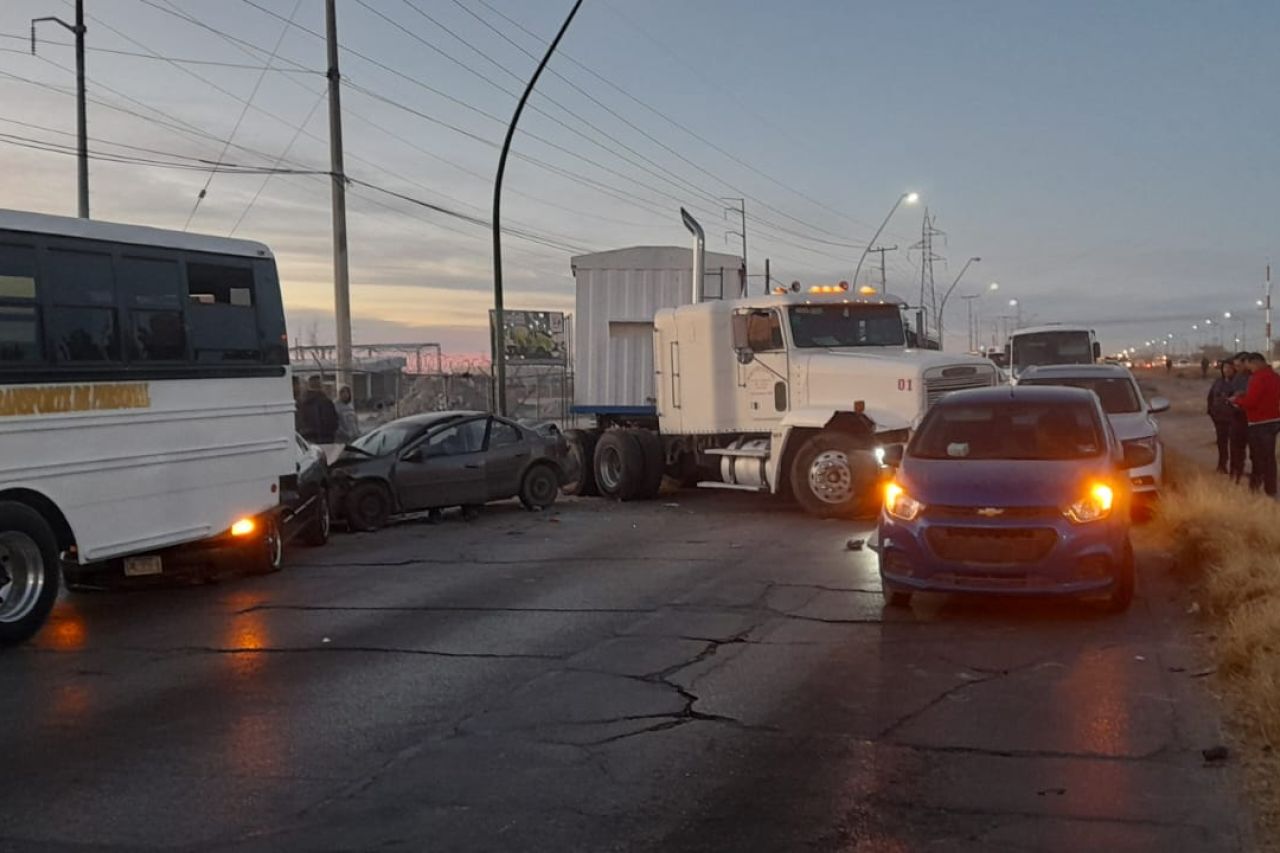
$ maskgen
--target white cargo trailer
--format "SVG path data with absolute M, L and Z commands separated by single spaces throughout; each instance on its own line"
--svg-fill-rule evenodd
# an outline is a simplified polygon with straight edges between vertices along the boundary
M 846 284 L 779 289 L 766 295 L 742 296 L 740 258 L 703 253 L 700 227 L 686 214 L 686 223 L 699 238 L 695 250 L 643 247 L 576 257 L 572 263 L 577 283 L 575 342 L 575 417 L 589 419 L 587 428 L 567 431 L 574 463 L 566 490 L 576 494 L 600 494 L 624 500 L 656 496 L 664 475 L 703 487 L 791 494 L 807 512 L 822 516 L 849 515 L 877 499 L 881 471 L 876 452 L 886 444 L 905 441 L 929 405 L 950 390 L 995 385 L 998 374 L 989 360 L 913 348 L 903 301 L 871 290 L 853 293 Z

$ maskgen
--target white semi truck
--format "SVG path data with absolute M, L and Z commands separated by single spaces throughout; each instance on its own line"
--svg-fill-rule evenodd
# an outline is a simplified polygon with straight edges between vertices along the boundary
M 686 223 L 698 238 L 695 249 L 639 247 L 576 257 L 572 262 L 577 285 L 575 328 L 575 416 L 590 419 L 588 428 L 567 430 L 574 466 L 565 490 L 575 494 L 599 494 L 624 500 L 655 497 L 665 475 L 702 487 L 791 495 L 807 512 L 821 516 L 850 515 L 877 499 L 880 478 L 879 447 L 905 440 L 931 403 L 951 390 L 996 385 L 998 375 L 990 360 L 914 348 L 904 302 L 875 292 L 851 292 L 846 285 L 780 288 L 754 297 L 707 298 L 703 271 L 733 295 L 745 291 L 741 257 L 704 254 L 701 230 L 686 213 Z

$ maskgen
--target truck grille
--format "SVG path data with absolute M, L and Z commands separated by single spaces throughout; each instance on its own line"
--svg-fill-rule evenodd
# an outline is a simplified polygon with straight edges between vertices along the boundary
M 970 374 L 950 377 L 941 375 L 925 376 L 924 383 L 926 398 L 926 408 L 930 407 L 944 396 L 954 391 L 974 388 L 991 387 L 994 383 L 994 372 L 974 368 Z
M 929 546 L 941 559 L 984 564 L 1005 564 L 1037 562 L 1045 557 L 1057 542 L 1057 532 L 1050 528 L 1016 528 L 940 526 L 928 528 L 926 535 Z

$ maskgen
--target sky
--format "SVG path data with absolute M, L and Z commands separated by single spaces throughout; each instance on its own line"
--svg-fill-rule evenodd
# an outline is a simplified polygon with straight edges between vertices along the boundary
M 778 279 L 817 283 L 849 279 L 876 227 L 903 192 L 919 192 L 920 203 L 899 208 L 884 231 L 889 289 L 913 302 L 919 297 L 923 210 L 936 217 L 934 276 L 941 294 L 976 255 L 946 309 L 947 348 L 966 346 L 965 296 L 998 281 L 1000 290 L 977 301 L 989 343 L 994 317 L 1019 311 L 1023 322 L 1088 322 L 1110 351 L 1173 334 L 1183 349 L 1206 341 L 1204 321 L 1233 312 L 1224 336 L 1261 348 L 1262 271 L 1276 247 L 1273 207 L 1280 189 L 1273 151 L 1280 129 L 1273 91 L 1280 76 L 1280 3 L 1256 2 L 970 0 L 966 2 L 795 0 L 786 4 L 718 0 L 586 0 L 525 110 L 508 165 L 503 206 L 507 307 L 572 311 L 572 255 L 631 245 L 688 245 L 678 208 L 687 205 L 703 222 L 712 251 L 740 251 L 732 198 L 745 198 L 748 271 L 761 288 L 766 257 Z M 328 157 L 323 2 L 315 0 L 86 0 L 90 151 L 91 205 L 95 218 L 259 239 L 277 254 L 292 338 L 303 343 L 334 340 L 330 195 Z M 565 0 L 338 0 L 354 337 L 357 342 L 434 341 L 459 358 L 483 354 L 493 289 L 489 215 L 498 150 L 517 96 L 571 4 Z M 30 18 L 74 15 L 71 0 L 6 0 L 0 7 L 0 207 L 75 215 L 74 56 L 66 30 L 41 23 L 36 57 L 30 54 Z M 880 273 L 872 255 L 861 278 Z

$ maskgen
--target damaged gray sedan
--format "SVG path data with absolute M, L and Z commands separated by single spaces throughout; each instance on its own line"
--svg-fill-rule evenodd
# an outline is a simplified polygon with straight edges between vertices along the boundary
M 559 493 L 566 450 L 565 440 L 553 426 L 530 428 L 505 419 L 478 412 L 452 411 L 409 416 L 387 423 L 346 446 L 333 465 L 334 504 L 353 530 L 373 530 L 384 526 L 393 515 L 452 507 L 468 509 L 493 501 L 517 497 L 531 511 L 550 507 Z

